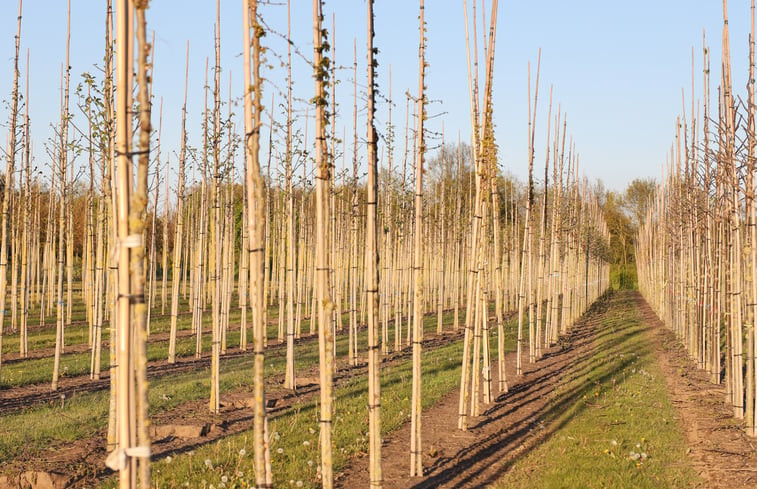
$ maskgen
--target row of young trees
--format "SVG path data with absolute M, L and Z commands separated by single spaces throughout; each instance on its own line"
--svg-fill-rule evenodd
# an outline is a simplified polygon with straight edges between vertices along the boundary
M 749 39 L 749 72 L 747 76 L 747 99 L 743 101 L 734 96 L 731 67 L 727 4 L 723 1 L 722 66 L 716 109 L 710 107 L 710 51 L 703 41 L 703 115 L 694 106 L 694 53 L 692 49 L 692 104 L 688 117 L 685 112 L 676 120 L 676 134 L 665 171 L 666 175 L 649 207 L 646 219 L 636 237 L 636 253 L 640 288 L 658 315 L 675 333 L 699 368 L 709 372 L 712 383 L 725 383 L 726 403 L 732 406 L 734 417 L 744 421 L 746 434 L 757 437 L 757 378 L 757 350 L 754 321 L 757 317 L 757 223 L 755 219 L 755 164 L 757 137 L 755 130 L 754 28 L 755 2 L 751 1 L 751 31 Z
M 203 313 L 211 307 L 211 382 L 209 411 L 220 412 L 220 360 L 231 346 L 227 340 L 231 327 L 241 329 L 238 349 L 248 350 L 247 332 L 251 324 L 254 365 L 254 461 L 257 486 L 272 486 L 263 371 L 271 324 L 278 342 L 286 343 L 285 388 L 296 390 L 295 339 L 317 334 L 319 349 L 321 473 L 323 487 L 333 487 L 331 428 L 336 335 L 343 334 L 346 313 L 350 364 L 361 360 L 357 339 L 367 324 L 369 446 L 371 487 L 381 487 L 381 399 L 379 365 L 382 355 L 411 346 L 413 364 L 410 463 L 410 476 L 423 475 L 421 427 L 421 371 L 424 316 L 436 314 L 438 333 L 443 334 L 443 313 L 453 311 L 454 330 L 464 329 L 459 420 L 461 430 L 493 399 L 493 368 L 500 393 L 508 390 L 505 368 L 505 314 L 517 310 L 517 374 L 521 375 L 527 345 L 529 362 L 535 362 L 609 286 L 608 233 L 596 195 L 579 176 L 578 156 L 560 109 L 553 119 L 550 91 L 543 184 L 538 188 L 534 176 L 539 69 L 532 103 L 529 67 L 529 180 L 524 190 L 501 174 L 495 141 L 492 99 L 498 1 L 492 1 L 489 25 L 478 25 L 475 0 L 471 23 L 465 0 L 468 64 L 472 136 L 470 145 L 441 143 L 435 156 L 427 159 L 430 136 L 423 126 L 427 117 L 424 1 L 420 0 L 418 94 L 406 96 L 404 147 L 398 168 L 391 87 L 387 97 L 388 121 L 383 140 L 385 166 L 380 171 L 379 136 L 374 119 L 377 101 L 373 0 L 367 2 L 366 166 L 367 179 L 360 181 L 357 51 L 355 47 L 352 171 L 336 172 L 339 152 L 334 120 L 335 65 L 323 18 L 322 0 L 313 0 L 314 144 L 298 132 L 293 124 L 292 42 L 287 42 L 286 122 L 276 124 L 271 113 L 268 164 L 262 164 L 260 135 L 264 116 L 261 41 L 266 33 L 255 0 L 242 0 L 244 37 L 244 130 L 239 136 L 232 114 L 221 115 L 220 0 L 216 0 L 215 55 L 212 89 L 206 78 L 201 150 L 195 155 L 199 184 L 187 185 L 191 151 L 186 121 L 188 78 L 185 82 L 175 195 L 169 192 L 169 160 L 161 158 L 161 123 L 153 130 L 151 70 L 153 47 L 146 34 L 147 0 L 115 0 L 115 37 L 112 4 L 106 2 L 104 76 L 101 84 L 89 75 L 79 91 L 89 131 L 69 135 L 69 63 L 62 79 L 61 119 L 50 147 L 49 187 L 41 174 L 32 175 L 30 120 L 19 116 L 19 101 L 29 104 L 19 93 L 20 0 L 9 144 L 3 201 L 0 264 L 0 315 L 5 316 L 6 289 L 11 291 L 9 331 L 20 336 L 21 358 L 28 356 L 27 339 L 31 310 L 38 308 L 41 325 L 54 308 L 57 317 L 52 389 L 57 389 L 66 328 L 72 324 L 72 305 L 78 287 L 86 312 L 92 378 L 99 380 L 104 327 L 108 326 L 111 399 L 108 466 L 119 471 L 121 488 L 150 486 L 146 366 L 151 314 L 170 315 L 167 361 L 175 363 L 182 314 L 191 315 L 190 333 L 196 337 L 195 356 L 202 357 Z M 75 185 L 73 160 L 82 154 L 88 159 L 88 186 Z M 484 80 L 480 89 L 478 41 L 483 38 Z M 490 335 L 496 324 L 498 358 L 491 359 Z M 241 310 L 239 327 L 230 321 L 232 306 Z M 284 143 L 272 140 L 275 126 L 283 127 Z M 15 171 L 17 155 L 22 155 L 23 172 Z M 344 168 L 347 151 L 343 146 L 341 162 Z

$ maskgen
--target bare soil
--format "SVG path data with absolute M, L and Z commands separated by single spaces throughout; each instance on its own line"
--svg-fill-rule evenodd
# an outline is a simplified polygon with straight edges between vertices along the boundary
M 51 391 L 50 381 L 0 389 L 0 416 L 22 409 L 26 409 L 41 403 L 58 403 L 79 393 L 94 392 L 109 388 L 109 369 L 103 369 L 100 380 L 91 380 L 88 374 L 71 376 L 63 375 L 59 378 L 58 391 Z M 209 350 L 202 353 L 199 359 L 192 356 L 177 357 L 174 365 L 163 359 L 148 362 L 147 369 L 148 379 L 200 369 L 210 365 L 211 352 Z M 286 342 L 271 338 L 266 348 L 267 353 L 283 355 Z M 30 358 L 51 357 L 54 353 L 54 349 L 44 349 L 28 353 Z M 80 353 L 89 351 L 89 347 L 84 343 L 67 347 L 66 353 Z M 229 348 L 222 358 L 234 358 L 249 353 L 236 348 Z M 169 332 L 151 334 L 149 342 L 169 341 Z M 295 345 L 316 341 L 318 336 L 304 333 L 301 338 L 295 340 Z M 177 331 L 177 338 L 195 335 L 189 330 Z M 7 358 L 20 361 L 17 354 L 10 354 L 3 357 L 3 362 Z M 347 335 L 347 328 L 336 334 Z M 362 331 L 367 327 L 361 324 L 357 331 Z M 238 326 L 232 327 L 228 331 L 239 330 Z M 512 311 L 506 315 L 507 319 L 513 315 Z M 108 348 L 108 343 L 104 342 L 103 349 Z M 427 316 L 436 315 L 435 311 Z M 270 319 L 268 324 L 275 324 Z
M 555 395 L 555 389 L 572 370 L 579 369 L 592 354 L 600 317 L 606 311 L 610 301 L 603 299 L 595 303 L 558 345 L 547 350 L 538 362 L 530 364 L 524 348 L 523 375 L 515 377 L 515 353 L 506 356 L 509 392 L 500 394 L 478 417 L 470 418 L 470 429 L 464 432 L 457 429 L 459 390 L 451 392 L 423 414 L 424 476 L 409 478 L 409 453 L 410 423 L 384 438 L 382 457 L 384 486 L 394 488 L 456 488 L 483 487 L 499 479 L 513 463 L 544 441 L 558 428 L 545 419 L 562 408 L 561 399 Z M 724 386 L 711 384 L 706 373 L 697 369 L 673 334 L 658 319 L 639 293 L 621 292 L 624 300 L 633 301 L 649 327 L 648 332 L 653 337 L 658 361 L 664 373 L 667 389 L 690 448 L 690 461 L 704 481 L 701 487 L 736 489 L 757 487 L 757 440 L 749 439 L 725 402 Z M 222 412 L 218 415 L 206 414 L 205 401 L 189 402 L 153 417 L 153 457 L 184 452 L 213 441 L 252 428 L 252 411 L 248 405 L 250 394 L 245 388 L 224 394 Z M 94 437 L 67 444 L 64 450 L 54 450 L 43 460 L 25 457 L 13 462 L 15 467 L 63 474 L 74 487 L 87 487 L 109 474 L 103 467 L 106 447 L 103 432 Z M 278 377 L 268 379 L 269 414 L 274 417 L 318 394 L 316 368 L 298 374 L 301 380 L 296 394 L 283 390 Z M 336 475 L 336 485 L 341 488 L 368 487 L 368 459 L 362 454 Z M 54 400 L 47 386 L 17 388 L 13 400 L 3 397 L 11 392 L 0 392 L 0 412 L 13 409 L 15 402 Z M 172 369 L 195 369 L 210 360 L 187 359 L 174 367 L 157 361 L 153 375 L 171 373 Z M 337 385 L 365 373 L 365 364 L 352 367 L 342 364 L 334 381 Z M 442 337 L 430 336 L 423 346 L 432 348 L 460 339 L 459 335 L 446 334 Z M 98 388 L 71 378 L 69 389 L 93 390 L 107 387 L 107 377 Z M 391 363 L 405 360 L 410 353 L 407 349 L 383 359 Z M 196 434 L 190 429 L 183 433 L 184 427 L 197 428 Z M 496 374 L 491 385 L 497 386 Z
M 64 375 L 60 377 L 57 391 L 51 391 L 50 382 L 29 384 L 11 388 L 0 389 L 0 416 L 21 409 L 26 409 L 40 403 L 49 403 L 58 402 L 80 393 L 94 392 L 109 388 L 109 370 L 105 369 L 101 373 L 100 380 L 91 380 L 88 374 L 69 376 Z M 210 365 L 211 353 L 209 350 L 202 353 L 200 359 L 193 356 L 177 357 L 175 363 L 171 364 L 166 360 L 162 359 L 148 362 L 147 369 L 148 379 L 200 369 Z M 243 351 L 238 348 L 229 348 L 222 358 L 232 358 L 247 355 L 251 350 Z M 271 340 L 267 348 L 267 352 L 277 352 L 282 353 L 286 343 L 275 340 Z M 301 339 L 294 340 L 296 345 L 317 340 L 317 336 L 311 335 L 303 335 Z M 168 333 L 154 334 L 150 341 L 168 341 Z M 195 335 L 190 330 L 177 332 L 177 338 L 186 336 Z M 83 351 L 89 350 L 86 345 L 75 345 Z M 106 341 L 103 348 L 107 347 Z
M 252 393 L 248 387 L 221 394 L 221 413 L 215 415 L 208 412 L 206 400 L 187 402 L 151 418 L 152 456 L 154 460 L 170 455 L 184 453 L 222 438 L 251 429 L 253 424 Z M 67 479 L 66 487 L 77 488 L 90 487 L 112 473 L 103 465 L 106 455 L 106 434 L 101 430 L 92 437 L 53 447 L 42 457 L 29 454 L 8 462 L 2 471 L 10 475 L 10 481 L 24 470 L 32 470 L 42 473 L 56 474 Z M 295 394 L 282 387 L 283 375 L 271 376 L 266 382 L 267 412 L 272 419 L 286 412 L 293 406 L 310 400 L 319 394 L 317 366 L 308 371 L 298 372 L 298 388 Z M 354 378 L 366 375 L 367 366 L 364 362 L 352 367 L 344 361 L 339 361 L 334 380 L 337 387 Z M 447 332 L 441 336 L 431 335 L 424 342 L 424 347 L 433 349 L 460 339 L 460 333 Z M 389 364 L 406 361 L 412 351 L 408 348 L 387 355 L 381 362 Z M 193 359 L 186 364 L 187 370 L 199 367 L 198 361 Z M 13 485 L 5 486 L 0 478 L 0 489 L 17 486 Z M 238 356 L 250 352 L 235 352 Z M 202 363 L 208 363 L 209 359 L 203 358 Z
M 725 386 L 711 383 L 706 372 L 697 368 L 682 345 L 677 340 L 673 332 L 666 328 L 646 302 L 640 298 L 641 315 L 650 327 L 649 333 L 654 336 L 658 361 L 664 373 L 669 397 L 676 409 L 678 420 L 685 433 L 690 451 L 691 462 L 704 482 L 704 487 L 715 489 L 757 488 L 757 439 L 751 439 L 745 434 L 741 421 L 734 418 L 732 410 L 725 404 Z

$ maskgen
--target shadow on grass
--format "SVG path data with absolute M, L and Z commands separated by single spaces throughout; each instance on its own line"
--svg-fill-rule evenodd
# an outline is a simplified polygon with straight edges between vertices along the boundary
M 413 486 L 414 489 L 431 488 L 450 482 L 462 473 L 471 472 L 470 476 L 447 487 L 462 488 L 471 483 L 471 478 L 479 475 L 470 468 L 482 463 L 498 467 L 483 481 L 476 479 L 476 485 L 491 484 L 499 479 L 517 461 L 527 455 L 543 441 L 562 428 L 587 408 L 587 403 L 578 401 L 598 386 L 615 379 L 617 385 L 622 385 L 623 379 L 620 375 L 628 366 L 636 361 L 632 353 L 640 351 L 646 339 L 641 335 L 644 329 L 642 321 L 630 320 L 628 312 L 638 308 L 642 301 L 638 293 L 623 291 L 615 294 L 611 291 L 597 301 L 565 337 L 566 348 L 547 352 L 537 364 L 537 375 L 531 380 L 514 385 L 509 392 L 499 397 L 496 403 L 485 413 L 486 419 L 472 429 L 503 420 L 510 414 L 522 409 L 527 410 L 543 396 L 554 396 L 549 402 L 546 409 L 536 413 L 483 438 L 477 439 L 476 443 L 443 460 L 439 460 L 427 469 L 431 472 L 451 458 L 456 461 L 453 465 Z M 503 454 L 524 444 L 525 449 L 503 461 Z M 564 367 L 557 369 L 539 368 L 539 364 L 545 367 L 565 361 Z M 527 439 L 529 433 L 539 430 L 537 439 L 530 444 Z M 622 358 L 619 361 L 604 362 L 608 359 Z

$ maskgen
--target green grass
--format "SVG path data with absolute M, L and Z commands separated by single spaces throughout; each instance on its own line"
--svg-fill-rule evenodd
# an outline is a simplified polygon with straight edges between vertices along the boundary
M 0 458 L 11 467 L 14 461 L 44 459 L 47 453 L 63 450 L 76 440 L 103 436 L 107 426 L 109 392 L 105 390 L 78 394 L 46 404 L 40 404 L 2 416 L 0 426 Z M 303 480 L 306 487 L 314 484 L 318 459 L 316 411 L 317 401 L 313 400 L 294 407 L 271 423 L 271 431 L 277 433 L 281 442 L 274 445 L 273 454 L 277 481 L 286 484 L 291 480 Z M 365 432 L 367 428 L 365 379 L 361 377 L 343 384 L 336 392 L 334 433 L 336 470 L 343 468 L 352 456 L 366 449 Z M 190 372 L 167 374 L 151 380 L 149 395 L 150 415 L 154 416 L 188 402 L 206 400 L 209 394 L 209 369 L 200 367 Z M 429 407 L 455 388 L 459 379 L 461 341 L 424 352 L 424 406 Z M 408 418 L 411 377 L 410 363 L 409 359 L 382 370 L 384 433 L 400 427 Z M 52 357 L 19 361 L 5 364 L 0 372 L 0 386 L 11 387 L 51 381 Z M 252 355 L 221 359 L 221 392 L 251 390 Z M 229 455 L 232 444 L 243 448 L 250 433 L 231 437 L 197 450 L 194 456 L 186 455 L 174 458 L 171 473 L 186 457 L 188 468 L 204 449 L 215 461 L 222 446 Z M 90 352 L 65 354 L 61 358 L 62 377 L 89 373 Z M 296 345 L 296 369 L 302 375 L 318 363 L 317 340 Z M 54 346 L 54 330 L 53 326 L 30 331 L 29 340 L 34 349 Z M 266 361 L 266 378 L 284 374 L 284 349 L 269 352 Z M 67 345 L 86 342 L 87 324 L 74 324 L 66 329 Z M 167 340 L 148 344 L 148 357 L 151 361 L 167 357 Z M 195 336 L 177 339 L 177 354 L 187 356 L 194 355 Z M 158 316 L 159 308 L 153 310 L 152 333 L 168 331 L 171 318 Z M 343 359 L 347 356 L 347 329 L 337 337 L 336 356 Z M 210 349 L 210 310 L 204 313 L 203 352 Z M 511 320 L 506 325 L 506 350 L 515 350 L 515 326 Z M 424 329 L 428 335 L 436 331 L 436 313 L 424 317 Z M 18 346 L 18 334 L 5 336 L 4 351 L 15 351 Z M 359 355 L 364 357 L 367 340 L 364 329 L 358 336 Z M 163 487 L 168 479 L 160 474 L 161 464 L 168 464 L 166 459 L 158 464 L 154 477 Z M 229 349 L 238 345 L 239 331 L 228 331 Z M 191 314 L 179 317 L 179 330 L 189 330 Z M 444 330 L 450 331 L 454 314 L 448 311 L 444 316 Z M 270 324 L 268 334 L 272 344 L 276 344 L 277 324 Z M 74 308 L 73 321 L 85 319 L 83 308 Z M 496 330 L 491 330 L 492 357 L 496 358 Z M 239 323 L 239 310 L 232 307 L 230 324 Z M 108 347 L 103 349 L 102 369 L 108 368 Z M 389 345 L 394 346 L 394 323 L 389 325 Z M 268 319 L 275 320 L 278 310 L 271 307 Z M 201 485 L 201 478 L 194 478 L 190 486 Z M 309 331 L 308 321 L 303 321 L 302 332 Z M 345 313 L 342 324 L 347 328 L 349 316 Z M 226 457 L 223 467 L 230 468 L 231 461 Z M 251 465 L 251 444 L 246 450 Z M 107 326 L 102 335 L 107 340 Z M 409 325 L 404 321 L 403 330 Z
M 673 408 L 667 396 L 663 375 L 656 362 L 650 336 L 644 333 L 647 325 L 643 323 L 629 293 L 618 293 L 604 305 L 608 309 L 601 313 L 591 355 L 583 359 L 566 372 L 565 379 L 557 390 L 543 419 L 550 435 L 546 441 L 522 458 L 516 460 L 508 472 L 493 488 L 667 488 L 690 487 L 696 483 L 698 477 L 687 461 L 685 441 L 680 427 L 675 420 Z
M 610 284 L 612 289 L 617 290 L 638 290 L 638 280 L 636 266 L 635 262 L 626 265 L 618 264 L 612 264 L 610 270 Z
M 191 487 L 204 488 L 246 488 L 254 483 L 251 430 L 197 448 L 189 453 L 167 457 L 153 464 L 153 486 L 163 488 Z M 294 406 L 270 422 L 272 467 L 275 487 L 318 487 L 319 453 L 317 398 Z M 367 376 L 360 376 L 335 389 L 333 436 L 334 450 L 334 469 L 337 473 L 345 467 L 353 456 L 367 451 Z M 430 408 L 459 385 L 462 339 L 435 349 L 425 349 L 423 357 L 423 408 Z M 382 367 L 381 375 L 382 391 L 382 433 L 386 435 L 402 426 L 409 419 L 412 377 L 411 362 L 409 358 L 399 364 Z M 506 330 L 505 350 L 515 350 L 515 328 L 513 322 L 508 322 Z M 427 316 L 424 321 L 424 331 L 433 331 L 436 326 L 436 316 Z M 491 341 L 492 356 L 497 357 L 496 341 Z M 104 487 L 115 487 L 115 479 L 105 481 Z M 451 324 L 452 314 L 446 314 L 444 324 Z
M 206 488 L 210 487 L 245 488 L 254 482 L 251 432 L 244 432 L 201 447 L 189 453 L 164 459 L 153 464 L 153 486 L 163 488 L 186 487 Z M 280 487 L 318 487 L 319 450 L 317 401 L 313 400 L 294 407 L 270 422 L 272 467 L 275 486 Z M 362 375 L 335 390 L 333 435 L 334 445 L 334 467 L 337 472 L 345 467 L 351 457 L 367 450 L 367 379 Z M 423 374 L 423 407 L 429 408 L 457 386 L 459 379 L 462 342 L 457 341 L 424 353 Z M 412 376 L 410 359 L 382 371 L 382 432 L 386 434 L 400 427 L 409 418 Z M 115 488 L 115 480 L 109 480 L 103 486 Z
M 98 392 L 78 394 L 71 398 L 49 404 L 39 405 L 15 413 L 4 415 L 0 424 L 0 460 L 9 462 L 20 457 L 43 458 L 45 451 L 64 449 L 69 442 L 88 437 L 102 436 L 107 426 L 108 390 Z M 163 412 L 183 403 L 205 399 L 209 396 L 210 380 L 209 368 L 205 367 L 188 372 L 166 375 L 151 380 L 149 394 L 150 414 L 154 415 Z M 221 393 L 240 389 L 249 390 L 252 384 L 252 354 L 229 358 L 221 358 Z M 300 375 L 318 363 L 318 341 L 310 341 L 296 346 L 295 366 Z M 285 365 L 284 350 L 269 353 L 266 359 L 266 378 L 283 374 Z M 337 337 L 337 357 L 343 359 L 347 356 L 348 338 L 345 333 Z M 436 330 L 436 315 L 429 315 L 424 320 L 424 330 L 429 334 Z M 358 334 L 358 349 L 361 356 L 365 354 L 367 343 L 365 330 Z M 514 328 L 510 325 L 507 345 L 509 349 L 514 349 Z M 444 317 L 445 328 L 449 331 L 454 316 L 450 311 Z M 393 329 L 390 324 L 390 344 L 393 344 Z M 451 358 L 459 364 L 459 354 Z M 83 355 L 71 355 L 72 360 Z M 188 339 L 192 344 L 192 352 L 194 337 Z
M 53 356 L 26 360 L 5 365 L 0 373 L 0 386 L 7 387 L 15 387 L 24 385 L 51 381 L 54 360 Z M 81 375 L 89 373 L 91 352 L 66 354 L 61 356 L 61 377 Z M 168 346 L 168 340 L 148 343 L 147 352 L 148 361 L 162 360 L 167 358 Z M 177 357 L 194 356 L 196 341 L 195 336 L 177 337 L 176 346 Z M 211 347 L 211 335 L 209 330 L 210 318 L 205 315 L 204 320 L 204 330 L 202 340 L 203 352 L 207 352 Z M 238 347 L 240 334 L 239 330 L 232 330 L 227 332 L 227 344 L 229 348 Z M 101 372 L 107 370 L 109 363 L 109 352 L 108 348 L 103 348 L 101 358 Z
M 0 387 L 14 387 L 51 381 L 54 359 L 52 355 L 44 358 L 34 358 L 4 364 L 0 373 Z M 88 374 L 90 370 L 91 352 L 69 353 L 61 356 L 60 377 Z M 55 326 L 29 332 L 29 351 L 45 347 L 50 348 L 54 346 Z M 65 329 L 67 346 L 86 343 L 88 333 L 86 324 L 75 324 Z M 161 341 L 148 343 L 147 353 L 148 361 L 167 359 L 168 354 L 168 339 Z M 177 357 L 194 356 L 196 340 L 194 335 L 177 338 L 176 345 Z M 150 328 L 153 334 L 167 332 L 170 328 L 170 316 L 157 317 L 158 309 L 154 309 Z M 212 319 L 209 309 L 203 315 L 203 352 L 207 352 L 211 347 L 211 336 L 210 327 Z M 240 330 L 227 331 L 227 348 L 231 349 L 240 346 Z M 177 325 L 177 331 L 188 331 L 191 327 L 191 315 L 181 315 Z M 4 337 L 4 349 L 12 347 L 12 351 L 18 351 L 18 335 Z M 241 312 L 234 306 L 229 315 L 230 326 L 238 325 L 241 319 Z M 278 324 L 268 324 L 268 338 L 271 343 L 277 343 Z M 109 349 L 104 346 L 101 356 L 101 371 L 105 371 L 109 364 Z M 270 308 L 269 319 L 277 318 L 277 308 Z M 305 334 L 309 328 L 309 320 L 303 319 L 302 329 Z M 107 324 L 103 330 L 103 342 L 109 339 Z M 251 342 L 251 334 L 248 327 L 248 342 Z
M 56 314 L 54 307 L 51 314 L 45 317 L 43 328 L 39 328 L 40 318 L 40 312 L 38 306 L 29 309 L 27 345 L 29 352 L 46 348 L 54 348 L 55 344 L 56 325 Z M 72 314 L 72 323 L 64 328 L 66 346 L 88 343 L 89 328 L 86 319 L 84 300 L 76 291 Z M 161 315 L 160 298 L 160 290 L 158 290 L 153 305 L 150 324 L 150 334 L 167 333 L 170 329 L 170 293 L 165 315 Z M 10 333 L 11 318 L 9 312 L 5 318 L 5 325 L 2 349 L 3 354 L 18 353 L 19 349 L 19 332 Z M 187 330 L 191 328 L 190 314 L 185 314 L 190 310 L 188 302 L 181 299 L 179 306 L 179 314 L 178 331 Z M 239 322 L 241 315 L 238 305 L 238 297 L 234 294 L 229 318 L 232 325 Z M 270 307 L 268 313 L 269 321 L 278 318 L 278 307 Z M 203 324 L 210 324 L 210 303 L 203 314 Z M 102 336 L 103 341 L 108 341 L 108 321 L 104 321 Z M 269 337 L 276 337 L 278 329 L 276 325 L 272 325 L 269 332 Z M 308 320 L 303 320 L 303 331 L 307 331 L 309 324 Z

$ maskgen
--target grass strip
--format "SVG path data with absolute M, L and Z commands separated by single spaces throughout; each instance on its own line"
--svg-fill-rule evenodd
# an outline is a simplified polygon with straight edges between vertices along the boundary
M 185 454 L 165 458 L 153 464 L 153 486 L 161 488 L 247 488 L 254 483 L 251 432 L 243 432 L 204 446 Z M 274 483 L 278 487 L 317 487 L 319 483 L 319 456 L 317 399 L 293 407 L 270 422 L 271 441 L 270 445 Z M 337 472 L 346 466 L 352 456 L 367 452 L 367 379 L 363 376 L 351 380 L 335 390 L 333 437 L 334 441 L 334 465 Z M 423 367 L 423 406 L 428 409 L 455 388 L 459 382 L 462 340 L 425 352 Z M 409 419 L 412 376 L 411 359 L 382 369 L 382 431 L 384 435 L 398 428 Z M 105 482 L 104 487 L 116 487 L 115 478 Z
M 674 409 L 667 395 L 663 374 L 656 362 L 651 336 L 645 332 L 648 327 L 640 318 L 640 312 L 630 293 L 621 292 L 609 299 L 606 311 L 596 317 L 597 325 L 591 354 L 583 358 L 568 371 L 542 419 L 541 430 L 547 430 L 548 439 L 524 456 L 516 460 L 505 475 L 491 487 L 496 489 L 541 488 L 642 488 L 691 487 L 697 482 L 697 474 L 687 462 L 685 438 L 674 417 Z
M 98 392 L 77 394 L 69 399 L 63 399 L 59 402 L 41 405 L 3 416 L 0 425 L 0 461 L 9 462 L 20 457 L 31 458 L 42 457 L 46 451 L 64 449 L 66 445 L 83 438 L 101 436 L 107 425 L 109 391 L 103 390 Z M 164 375 L 150 381 L 149 398 L 150 414 L 155 415 L 184 403 L 208 398 L 210 387 L 209 367 L 204 367 L 191 371 Z M 229 358 L 222 358 L 221 367 L 220 389 L 222 393 L 238 389 L 252 389 L 252 354 Z M 295 367 L 298 373 L 304 372 L 318 364 L 318 341 L 309 341 L 296 346 Z M 266 357 L 266 378 L 283 374 L 285 367 L 285 350 L 277 350 Z M 337 358 L 346 358 L 349 338 L 344 334 L 337 337 Z M 429 334 L 436 329 L 436 316 L 427 316 L 424 321 L 424 329 Z M 358 336 L 358 348 L 361 353 L 365 352 L 368 340 L 362 331 Z M 452 324 L 453 314 L 449 313 L 443 317 L 447 328 Z M 514 340 L 510 338 L 508 344 L 514 344 Z M 389 339 L 393 345 L 393 337 Z

